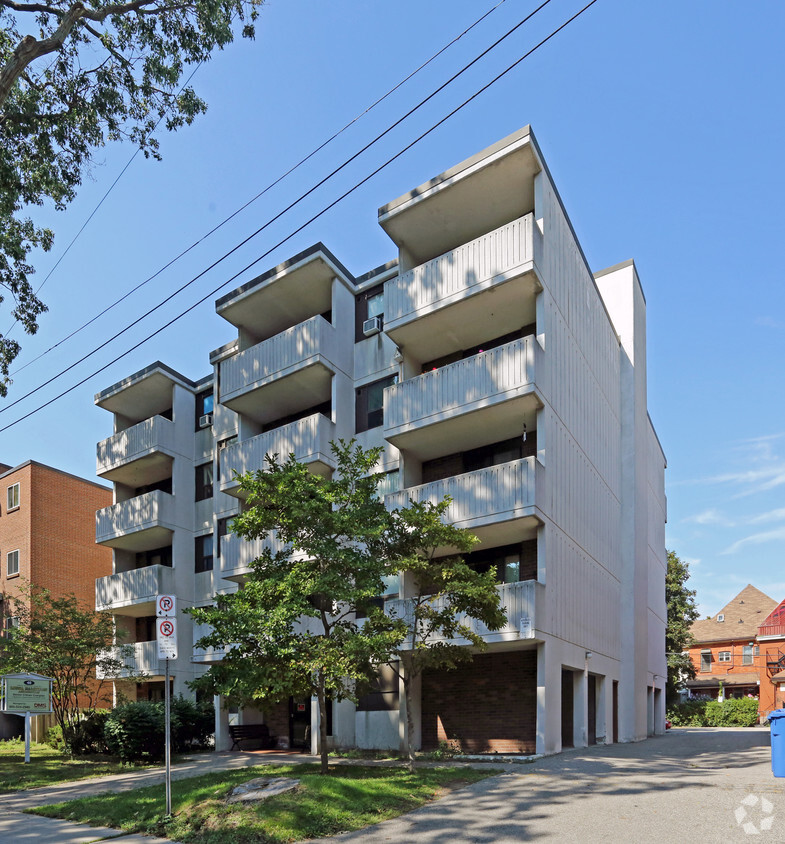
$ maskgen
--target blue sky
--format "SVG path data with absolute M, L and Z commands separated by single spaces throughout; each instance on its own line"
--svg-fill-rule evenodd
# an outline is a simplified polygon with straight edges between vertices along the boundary
M 602 0 L 496 84 L 332 210 L 230 283 L 231 277 L 440 119 L 582 7 L 580 0 L 554 0 L 536 17 L 330 182 L 126 335 L 28 399 L 7 406 L 88 352 L 210 264 L 399 117 L 536 7 L 532 0 L 505 0 L 487 19 L 300 169 L 171 267 L 77 336 L 34 359 L 203 235 L 354 117 L 496 4 L 496 0 L 399 0 L 395 4 L 331 0 L 271 0 L 261 11 L 256 42 L 236 42 L 198 70 L 192 83 L 211 108 L 194 126 L 162 138 L 162 163 L 137 157 L 40 292 L 50 308 L 36 337 L 25 339 L 9 397 L 0 407 L 1 428 L 109 362 L 182 310 L 221 286 L 223 293 L 318 240 L 324 242 L 353 273 L 360 274 L 394 257 L 394 248 L 376 222 L 376 208 L 526 124 L 532 124 L 592 269 L 597 270 L 634 257 L 647 296 L 649 409 L 668 458 L 668 546 L 689 561 L 701 611 L 713 614 L 749 581 L 780 601 L 785 595 L 785 402 L 781 388 L 785 321 L 781 254 L 785 165 L 782 153 L 785 5 L 771 0 L 752 3 Z M 93 406 L 94 393 L 159 358 L 193 379 L 209 373 L 208 352 L 232 338 L 232 329 L 213 313 L 214 294 L 188 316 L 49 407 L 0 433 L 0 460 L 13 464 L 32 458 L 93 479 L 96 442 L 111 433 L 111 417 Z M 56 247 L 38 260 L 40 284 L 133 153 L 123 145 L 101 150 L 77 200 L 66 212 L 37 209 L 38 219 L 56 227 Z

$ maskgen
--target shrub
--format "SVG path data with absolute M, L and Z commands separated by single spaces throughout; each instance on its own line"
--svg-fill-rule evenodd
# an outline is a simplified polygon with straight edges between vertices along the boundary
M 44 737 L 44 743 L 54 749 L 59 750 L 63 748 L 63 734 L 62 729 L 59 725 L 55 725 L 46 730 Z
M 153 761 L 162 759 L 164 755 L 165 727 L 165 708 L 163 702 L 136 701 L 124 703 L 107 715 L 104 730 L 104 736 L 109 752 L 120 757 L 124 761 Z M 212 704 L 196 703 L 179 696 L 171 700 L 171 743 L 173 752 L 183 752 L 206 747 L 214 730 L 214 710 Z
M 729 699 L 721 703 L 715 700 L 689 700 L 671 707 L 667 710 L 667 716 L 674 726 L 750 727 L 758 724 L 758 711 L 759 703 L 757 698 Z
M 104 735 L 106 722 L 109 714 L 108 710 L 96 710 L 89 713 L 72 727 L 68 729 L 68 737 L 67 746 L 71 753 L 78 756 L 108 752 Z

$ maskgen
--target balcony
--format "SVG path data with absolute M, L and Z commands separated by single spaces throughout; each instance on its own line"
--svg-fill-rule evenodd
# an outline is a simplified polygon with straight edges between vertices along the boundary
M 308 464 L 315 473 L 327 475 L 336 467 L 329 443 L 335 438 L 335 424 L 322 414 L 318 413 L 244 441 L 235 443 L 220 453 L 220 488 L 222 492 L 241 498 L 240 488 L 236 476 L 255 470 L 266 468 L 265 456 L 276 454 L 283 460 L 292 452 L 298 461 Z
M 210 647 L 205 649 L 196 647 L 196 642 L 211 632 L 211 627 L 207 624 L 193 624 L 193 662 L 198 663 L 208 663 L 222 660 L 227 648 L 216 648 Z
M 220 400 L 223 405 L 262 424 L 266 424 L 278 418 L 295 414 L 309 407 L 330 400 L 332 374 L 339 368 L 348 369 L 348 362 L 342 367 L 338 365 L 340 342 L 335 328 L 322 317 L 317 315 L 273 337 L 228 358 L 220 364 L 221 390 Z
M 282 543 L 274 539 L 260 539 L 248 540 L 233 534 L 228 534 L 221 539 L 220 574 L 223 579 L 242 583 L 251 570 L 251 563 L 261 555 L 264 548 L 268 547 L 274 552 L 282 550 Z
M 458 348 L 471 348 L 486 338 L 488 321 L 492 319 L 496 337 L 512 332 L 536 321 L 535 298 L 541 287 L 535 272 L 535 229 L 533 214 L 528 214 L 470 242 L 457 247 L 385 283 L 385 333 L 415 358 L 421 361 L 438 358 Z
M 158 660 L 157 641 L 135 643 L 129 646 L 134 651 L 122 658 L 122 649 L 118 647 L 112 649 L 111 656 L 124 662 L 125 667 L 117 673 L 110 674 L 96 667 L 96 679 L 125 679 L 138 677 L 143 674 L 148 679 L 165 676 L 165 660 Z
M 104 479 L 134 487 L 139 487 L 152 484 L 171 476 L 175 437 L 174 423 L 164 417 L 156 415 L 125 429 L 97 444 L 96 474 Z
M 154 603 L 158 594 L 174 594 L 174 573 L 171 567 L 159 565 L 153 565 L 103 577 L 96 580 L 96 610 L 137 617 L 154 614 Z
M 96 542 L 114 548 L 138 551 L 144 551 L 171 544 L 171 538 L 174 528 L 174 499 L 171 494 L 156 490 L 115 504 L 96 512 Z
M 540 618 L 544 618 L 544 585 L 534 580 L 498 585 L 497 587 L 507 614 L 507 624 L 498 631 L 490 631 L 484 624 L 463 614 L 459 616 L 460 622 L 482 637 L 487 643 L 534 640 L 539 637 L 538 623 Z M 385 601 L 385 613 L 405 618 L 411 611 L 411 601 L 405 600 Z M 428 641 L 436 643 L 448 641 L 456 645 L 469 645 L 468 639 L 461 637 L 449 640 L 442 637 L 435 636 Z M 436 608 L 441 608 L 444 604 L 443 598 L 434 601 Z
M 534 412 L 541 403 L 535 392 L 535 376 L 543 350 L 534 337 L 528 336 L 431 371 L 389 387 L 385 390 L 384 421 L 384 437 L 395 446 L 408 450 L 419 459 L 430 459 L 481 445 L 482 431 L 486 431 L 490 442 L 520 435 L 524 420 L 532 431 L 535 423 Z
M 535 511 L 535 496 L 536 478 L 542 468 L 533 456 L 447 478 L 432 483 L 410 488 L 385 496 L 385 504 L 389 510 L 406 508 L 409 501 L 437 503 L 449 495 L 452 500 L 443 518 L 446 523 L 473 530 L 519 520 L 526 520 L 533 527 L 538 521 Z

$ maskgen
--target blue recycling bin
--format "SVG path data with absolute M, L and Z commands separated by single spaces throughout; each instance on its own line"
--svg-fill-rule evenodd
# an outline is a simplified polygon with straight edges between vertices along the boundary
M 772 770 L 775 777 L 781 777 L 785 778 L 785 709 L 779 709 L 773 711 L 767 716 L 771 727 L 771 742 Z

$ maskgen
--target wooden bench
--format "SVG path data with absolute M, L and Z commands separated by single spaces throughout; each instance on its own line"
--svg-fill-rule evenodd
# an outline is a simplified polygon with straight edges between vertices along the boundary
M 229 725 L 229 732 L 233 742 L 231 750 L 236 748 L 241 749 L 238 743 L 247 740 L 260 741 L 262 749 L 268 749 L 276 747 L 276 737 L 270 735 L 269 728 L 266 724 L 243 724 L 241 725 Z

